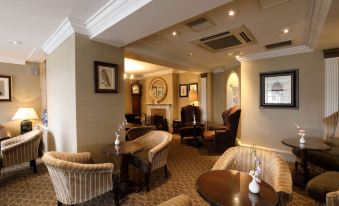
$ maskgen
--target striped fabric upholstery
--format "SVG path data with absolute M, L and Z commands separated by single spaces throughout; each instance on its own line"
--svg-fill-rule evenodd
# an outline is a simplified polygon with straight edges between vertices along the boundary
M 112 176 L 114 167 L 112 163 L 92 164 L 91 155 L 90 153 L 76 153 L 54 152 L 49 152 L 44 155 L 42 159 L 48 169 L 56 194 L 57 198 L 61 203 L 71 205 L 81 203 L 91 199 L 113 189 L 113 185 Z
M 151 131 L 156 130 L 156 127 L 154 126 L 141 126 L 139 127 L 133 127 L 127 131 L 125 135 L 126 137 L 126 141 L 131 141 L 138 138 L 143 135 Z
M 151 167 L 151 171 L 153 171 L 164 166 L 165 165 L 167 165 L 167 159 L 169 147 L 169 143 L 171 142 L 172 138 L 172 134 L 169 133 L 164 131 L 152 131 L 132 141 L 134 142 L 144 146 L 146 148 L 145 149 L 149 150 L 148 155 L 148 159 L 152 166 Z
M 325 140 L 329 140 L 333 138 L 339 138 L 339 112 L 336 112 L 331 115 L 323 119 L 323 122 L 325 134 Z
M 338 206 L 339 204 L 339 191 L 334 191 L 336 192 L 331 192 L 326 194 L 326 205 L 329 206 Z
M 290 171 L 288 166 L 281 156 L 271 151 L 260 149 L 256 149 L 256 155 L 261 161 L 262 172 L 259 178 L 266 182 L 273 187 L 278 194 L 278 205 L 287 205 L 287 202 L 291 200 L 292 196 L 292 180 Z M 245 147 L 237 146 L 239 147 L 234 147 L 227 150 L 224 153 L 218 160 L 215 164 L 212 170 L 236 170 L 244 172 L 248 172 L 254 169 L 254 157 L 252 153 L 251 147 Z
M 37 130 L 35 130 L 18 136 L 1 142 L 1 148 L 0 159 L 2 159 L 2 166 L 5 167 L 14 166 L 14 165 L 35 160 L 38 156 L 38 150 L 40 142 L 42 137 L 41 135 L 41 131 Z
M 169 200 L 158 205 L 159 206 L 192 206 L 192 204 L 189 196 L 185 195 L 180 195 L 178 196 L 173 198 Z

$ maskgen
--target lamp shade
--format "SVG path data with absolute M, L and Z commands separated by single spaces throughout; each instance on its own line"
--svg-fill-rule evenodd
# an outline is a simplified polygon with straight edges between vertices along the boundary
M 12 119 L 15 120 L 31 120 L 38 119 L 38 115 L 37 114 L 33 108 L 19 108 L 17 112 L 15 114 Z
M 196 90 L 190 90 L 189 93 L 189 101 L 191 102 L 198 101 L 198 95 Z

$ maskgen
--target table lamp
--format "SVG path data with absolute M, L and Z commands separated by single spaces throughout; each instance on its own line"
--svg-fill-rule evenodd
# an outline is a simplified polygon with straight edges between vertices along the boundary
M 38 119 L 38 115 L 37 114 L 33 108 L 19 108 L 18 110 L 13 117 L 12 120 L 22 120 L 21 125 L 20 123 L 21 134 L 28 133 L 26 132 L 32 131 L 32 121 L 29 120 L 33 120 Z
M 194 102 L 197 101 L 198 101 L 198 95 L 196 90 L 190 90 L 189 93 L 189 101 L 192 102 L 193 107 L 194 106 Z

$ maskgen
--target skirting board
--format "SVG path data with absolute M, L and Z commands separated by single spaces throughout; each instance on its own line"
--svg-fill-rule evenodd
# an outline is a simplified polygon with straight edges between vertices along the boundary
M 296 160 L 295 156 L 291 151 L 287 151 L 278 149 L 270 148 L 262 146 L 256 145 L 256 148 L 272 151 L 277 153 L 283 157 L 287 162 L 295 162 Z M 236 141 L 238 145 L 247 147 L 251 147 L 252 145 L 242 143 L 240 139 L 239 140 L 238 137 Z

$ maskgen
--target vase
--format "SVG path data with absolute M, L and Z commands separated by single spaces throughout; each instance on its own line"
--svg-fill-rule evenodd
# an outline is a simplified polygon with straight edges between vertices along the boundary
M 301 139 L 300 137 L 299 142 L 301 144 L 305 144 L 306 142 L 304 138 L 304 135 L 301 135 Z
M 259 193 L 260 189 L 260 187 L 257 181 L 256 180 L 256 179 L 253 175 L 252 180 L 249 185 L 249 191 L 256 194 L 257 193 Z
M 119 135 L 116 135 L 115 145 L 119 145 L 120 144 Z

